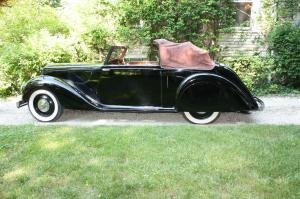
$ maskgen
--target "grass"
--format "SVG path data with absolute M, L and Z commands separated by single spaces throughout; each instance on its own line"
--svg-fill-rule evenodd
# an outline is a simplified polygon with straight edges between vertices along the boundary
M 47 126 L 0 126 L 0 198 L 300 198 L 300 126 L 237 125 L 215 126 L 190 126 L 163 126 L 157 127 L 151 126 L 93 127 Z

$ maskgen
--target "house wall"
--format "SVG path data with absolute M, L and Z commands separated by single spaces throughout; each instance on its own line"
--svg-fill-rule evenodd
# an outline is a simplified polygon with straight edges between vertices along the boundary
M 219 38 L 218 43 L 221 47 L 221 57 L 228 57 L 237 56 L 242 54 L 247 55 L 251 55 L 259 53 L 260 54 L 264 54 L 266 51 L 266 47 L 262 43 L 263 39 L 262 28 L 259 21 L 259 18 L 261 10 L 261 4 L 262 4 L 261 0 L 234 0 L 234 2 L 247 2 L 252 3 L 250 22 L 250 27 L 235 27 L 233 32 L 229 33 L 221 33 Z
M 235 30 L 235 32 L 228 34 L 221 34 L 219 38 L 219 44 L 221 47 L 221 56 L 224 57 L 230 57 L 242 55 L 266 54 L 266 47 L 263 43 L 263 40 L 264 36 L 259 32 L 252 30 L 246 29 L 248 30 L 238 29 L 240 30 Z

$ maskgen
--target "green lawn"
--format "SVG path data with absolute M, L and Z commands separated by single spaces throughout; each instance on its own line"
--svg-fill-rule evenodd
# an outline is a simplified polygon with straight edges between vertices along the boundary
M 300 198 L 300 126 L 235 125 L 215 126 L 204 126 L 188 125 L 186 126 L 135 126 L 109 127 L 103 126 L 87 128 L 83 127 L 55 126 L 0 126 L 0 198 L 147 198 Z

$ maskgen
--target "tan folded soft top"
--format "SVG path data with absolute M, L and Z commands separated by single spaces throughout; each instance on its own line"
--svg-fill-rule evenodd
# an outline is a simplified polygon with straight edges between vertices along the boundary
M 210 57 L 207 51 L 200 48 L 199 48 L 190 42 L 178 43 L 173 42 L 163 39 L 157 39 L 153 41 L 155 42 L 153 43 L 157 45 L 159 49 L 160 61 L 160 65 L 165 68 L 186 68 L 190 69 L 209 70 L 213 69 L 215 65 L 213 61 Z

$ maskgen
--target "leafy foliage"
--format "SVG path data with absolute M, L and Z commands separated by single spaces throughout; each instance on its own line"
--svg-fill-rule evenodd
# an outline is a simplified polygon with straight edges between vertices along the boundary
M 99 58 L 101 59 L 104 55 L 105 54 L 105 50 L 109 47 L 109 34 L 105 29 L 100 27 L 97 27 L 88 32 L 83 35 L 84 40 L 90 47 L 93 50 L 100 56 Z
M 214 53 L 217 49 L 216 40 L 220 29 L 231 26 L 234 20 L 234 11 L 233 6 L 230 0 L 185 0 L 181 1 L 173 0 L 160 1 L 152 0 L 135 0 L 129 1 L 121 0 L 119 4 L 121 12 L 121 16 L 119 20 L 119 33 L 126 41 L 143 43 L 149 45 L 155 38 L 165 38 L 179 42 L 186 41 L 190 41 L 199 46 L 208 48 Z
M 279 93 L 283 95 L 288 94 L 300 94 L 300 88 L 292 88 L 288 86 L 283 85 L 279 82 L 275 80 L 278 75 L 276 68 L 275 62 L 273 57 L 269 56 L 263 56 L 265 57 L 257 56 L 241 56 L 237 57 L 234 57 L 223 60 L 224 63 L 230 67 L 235 71 L 250 90 L 257 95 L 275 94 Z
M 11 42 L 18 43 L 23 42 L 26 37 L 38 31 L 43 29 L 47 29 L 50 33 L 54 34 L 61 33 L 67 35 L 69 31 L 67 27 L 62 23 L 56 15 L 54 11 L 49 7 L 43 7 L 39 6 L 39 4 L 34 1 L 21 1 L 16 3 L 11 7 L 6 7 L 1 9 L 5 12 L 1 15 L 0 23 L 1 27 L 0 31 L 1 39 L 5 42 Z
M 58 7 L 62 6 L 61 5 L 61 0 L 40 0 L 41 3 L 45 5 L 48 5 L 55 8 Z
M 85 62 L 95 60 L 102 60 L 100 56 L 107 47 L 113 34 L 109 34 L 108 28 L 101 26 L 102 22 L 108 24 L 108 15 L 113 7 L 107 0 L 99 0 L 80 2 L 73 2 L 80 8 L 84 3 L 88 3 L 83 11 L 77 12 L 76 7 L 72 8 L 73 4 L 67 8 L 62 7 L 57 9 L 64 2 L 59 0 L 30 0 L 26 1 L 18 0 L 10 0 L 8 6 L 0 8 L 0 96 L 6 96 L 18 93 L 22 83 L 39 74 L 42 67 L 50 63 L 54 63 Z
M 261 23 L 265 32 L 266 33 L 267 33 L 279 22 L 290 21 L 294 21 L 292 20 L 296 18 L 297 12 L 300 12 L 300 5 L 299 0 L 262 0 L 262 12 L 260 18 Z
M 296 15 L 299 10 L 300 12 L 300 2 L 297 0 L 273 0 L 273 7 L 275 3 L 276 9 L 276 15 L 277 20 L 293 19 L 295 15 Z
M 274 60 L 275 64 L 275 82 L 285 85 L 290 86 L 300 87 L 300 27 L 295 26 L 290 23 L 284 23 L 274 27 L 270 33 L 268 39 L 269 45 L 269 49 Z
M 199 46 L 208 49 L 213 56 L 218 54 L 219 47 L 216 41 L 220 31 L 227 31 L 234 22 L 235 10 L 231 0 L 166 0 L 162 1 L 150 0 L 133 0 L 129 1 L 121 0 L 114 1 L 108 0 L 91 0 L 73 1 L 71 7 L 66 7 L 66 1 L 56 0 L 0 0 L 0 97 L 18 93 L 22 83 L 39 74 L 40 69 L 48 63 L 102 61 L 108 47 L 114 43 L 140 44 L 151 45 L 153 40 L 157 38 L 166 38 L 177 42 L 190 41 Z M 271 58 L 253 57 L 243 57 L 231 59 L 226 61 L 242 78 L 251 89 L 255 91 L 263 85 L 266 92 L 273 92 L 285 90 L 286 86 L 299 86 L 299 55 L 299 29 L 289 24 L 285 24 L 274 28 L 269 36 Z M 264 11 L 267 16 L 264 20 L 270 20 L 269 28 L 275 24 L 276 20 L 272 14 L 275 2 L 277 9 L 278 21 L 288 18 L 293 18 L 295 11 L 299 9 L 299 5 L 292 0 L 263 0 Z
M 9 46 L 6 46 L 1 55 L 0 63 L 3 71 L 2 70 L 3 77 L 7 83 L 5 86 L 6 90 L 5 94 L 12 94 L 19 89 L 20 85 L 25 81 L 35 76 L 39 70 L 43 65 L 42 61 L 39 57 L 38 52 L 24 45 L 13 45 Z
M 0 0 L 0 6 L 7 6 L 8 5 L 8 1 L 10 0 Z
M 29 1 L 19 1 L 8 7 L 1 8 L 0 29 L 0 74 L 1 78 L 0 85 L 0 95 L 8 95 L 15 94 L 19 89 L 22 83 L 38 74 L 41 67 L 45 65 L 48 60 L 52 62 L 61 61 L 71 62 L 63 49 L 55 48 L 51 50 L 43 45 L 40 49 L 35 46 L 31 45 L 30 38 L 34 35 L 38 34 L 42 31 L 46 30 L 51 35 L 67 35 L 69 31 L 67 27 L 62 23 L 51 8 L 47 6 L 43 7 L 35 1 L 31 0 Z M 35 41 L 37 46 L 41 41 Z M 47 48 L 48 52 L 43 51 Z
M 232 58 L 225 60 L 224 60 L 226 64 L 232 68 L 239 76 L 247 86 L 250 90 L 255 91 L 262 85 L 270 84 L 270 81 L 272 77 L 273 72 L 272 74 L 273 61 L 271 58 L 256 56 L 239 56 L 241 57 Z

